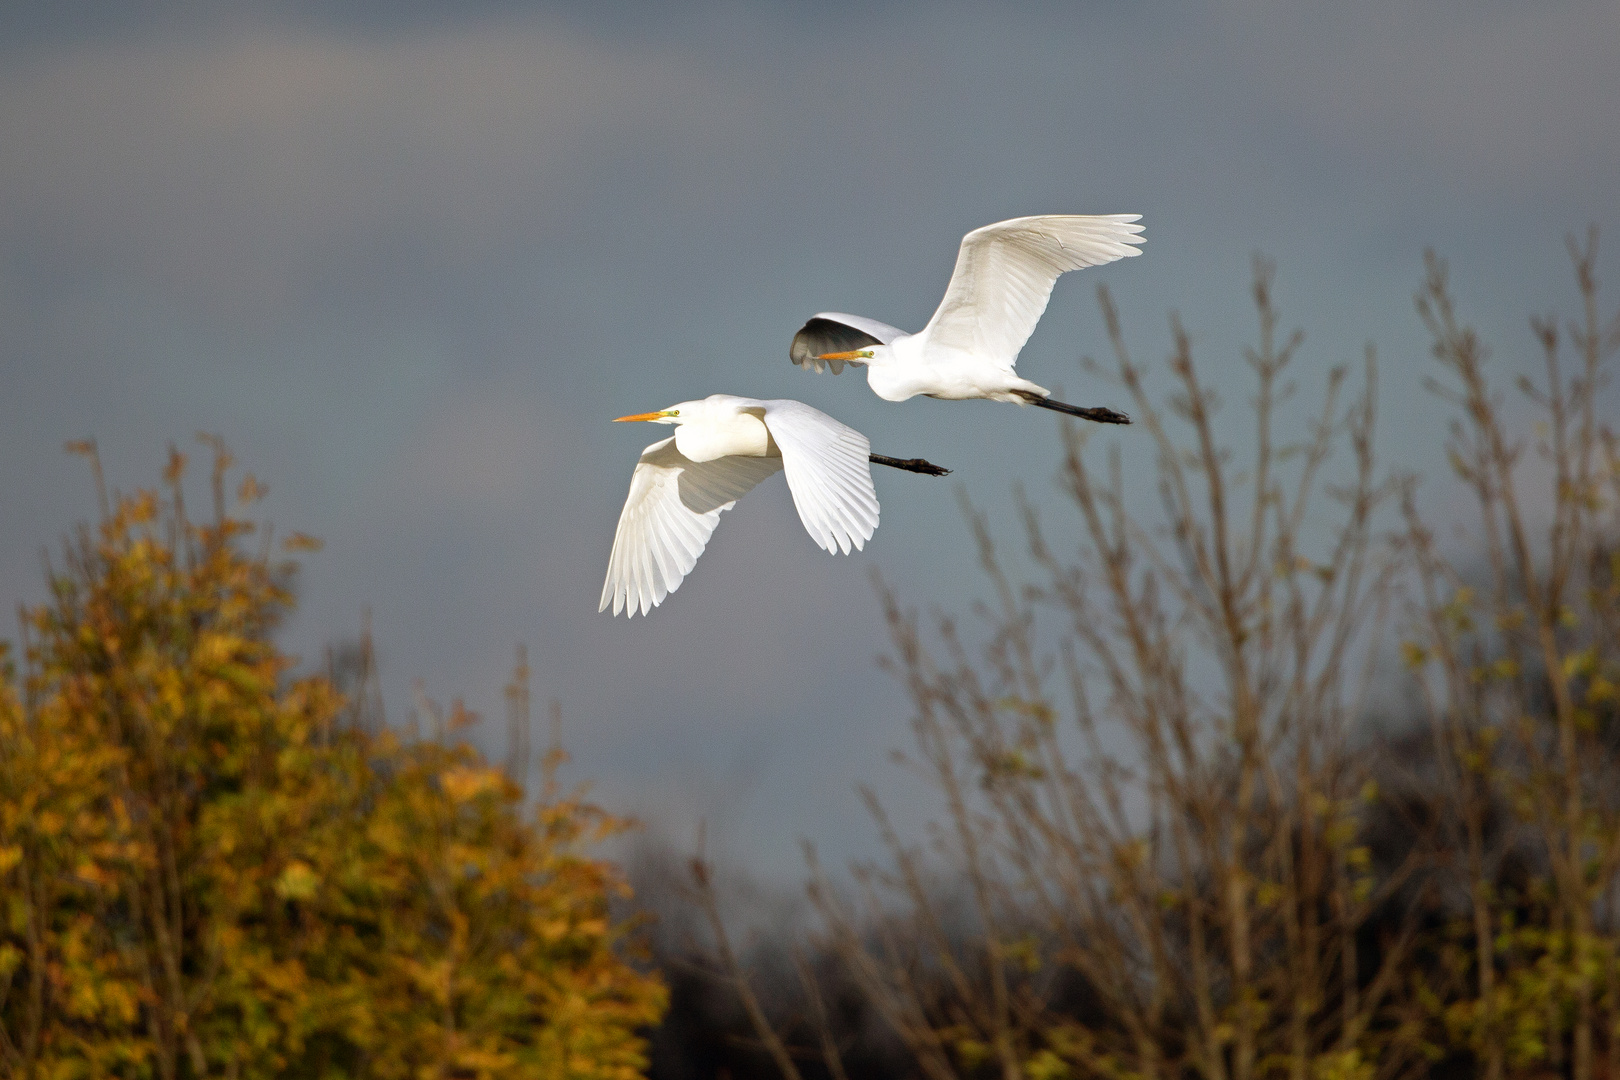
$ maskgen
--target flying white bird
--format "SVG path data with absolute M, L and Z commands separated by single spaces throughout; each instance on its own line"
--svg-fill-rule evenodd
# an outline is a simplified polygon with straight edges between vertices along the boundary
M 844 363 L 865 365 L 870 388 L 884 400 L 903 401 L 920 394 L 948 400 L 981 398 L 1035 405 L 1100 422 L 1127 424 L 1129 417 L 1109 409 L 1079 407 L 1052 400 L 1048 390 L 1015 374 L 1016 358 L 1045 310 L 1057 278 L 1067 271 L 1100 265 L 1140 253 L 1140 215 L 1047 215 L 1011 219 L 979 228 L 964 236 L 944 299 L 923 331 L 912 335 L 873 319 L 826 311 L 811 318 L 792 339 L 789 358 L 798 366 L 839 373 Z
M 678 588 L 704 550 L 723 512 L 761 481 L 783 470 L 801 521 L 817 545 L 834 554 L 862 548 L 878 526 L 879 507 L 869 467 L 873 462 L 935 476 L 949 472 L 920 459 L 902 460 L 871 454 L 867 437 L 802 402 L 715 395 L 655 412 L 620 417 L 615 422 L 644 421 L 677 426 L 675 435 L 648 446 L 640 456 L 618 524 L 599 609 L 647 613 Z

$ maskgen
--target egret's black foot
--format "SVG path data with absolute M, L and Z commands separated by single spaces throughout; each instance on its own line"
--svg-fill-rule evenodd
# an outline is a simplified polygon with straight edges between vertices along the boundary
M 907 471 L 934 476 L 942 476 L 950 474 L 951 470 L 935 465 L 921 458 L 899 459 L 873 453 L 869 455 L 871 462 Z
M 1033 405 L 1100 423 L 1128 425 L 1131 421 L 1128 415 L 1103 407 L 1082 407 L 1069 404 L 1049 398 L 1040 398 L 1030 395 L 1028 399 Z

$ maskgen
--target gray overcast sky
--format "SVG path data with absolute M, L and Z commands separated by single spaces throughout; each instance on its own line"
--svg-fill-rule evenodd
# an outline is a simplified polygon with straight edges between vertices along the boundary
M 877 450 L 941 461 L 1008 527 L 1012 483 L 1048 499 L 1057 458 L 1054 418 L 998 404 L 877 401 L 857 377 L 811 377 L 787 364 L 786 341 L 806 315 L 830 307 L 919 328 L 941 295 L 960 234 L 988 221 L 1035 212 L 1142 212 L 1148 235 L 1143 257 L 1063 279 L 1020 371 L 1082 403 L 1118 404 L 1074 362 L 1103 348 L 1092 291 L 1100 280 L 1115 289 L 1140 356 L 1163 355 L 1166 312 L 1180 310 L 1209 372 L 1238 374 L 1250 327 L 1244 287 L 1253 250 L 1276 257 L 1284 314 L 1309 332 L 1297 375 L 1307 391 L 1372 339 L 1383 355 L 1383 448 L 1390 461 L 1439 475 L 1439 408 L 1418 389 L 1427 351 L 1410 303 L 1426 245 L 1450 256 L 1462 303 L 1512 365 L 1529 352 L 1526 314 L 1573 307 L 1562 234 L 1596 220 L 1620 243 L 1620 4 L 1607 0 L 1298 4 L 1214 3 L 530 4 L 305 4 L 6 4 L 0 23 L 0 595 L 40 599 L 39 550 L 94 507 L 88 476 L 61 443 L 94 434 L 116 485 L 151 484 L 168 443 L 215 430 L 273 490 L 266 507 L 278 527 L 320 534 L 288 645 L 311 658 L 373 611 L 389 704 L 399 716 L 414 678 L 495 718 L 515 642 L 530 646 L 537 697 L 561 700 L 576 776 L 684 838 L 700 814 L 728 848 L 766 871 L 792 868 L 800 834 L 842 853 L 868 843 L 851 782 L 893 780 L 882 751 L 904 741 L 905 702 L 873 664 L 883 638 L 867 572 L 876 566 L 912 601 L 962 611 L 980 590 L 949 482 L 880 475 L 883 526 L 864 554 L 834 560 L 815 550 L 774 481 L 732 511 L 685 587 L 647 620 L 613 621 L 594 609 L 634 456 L 658 432 L 605 421 L 714 392 L 801 398 L 868 432 Z

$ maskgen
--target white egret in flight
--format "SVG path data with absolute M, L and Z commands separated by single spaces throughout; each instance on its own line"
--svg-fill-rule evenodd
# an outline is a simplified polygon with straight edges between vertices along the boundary
M 879 506 L 870 472 L 870 462 L 937 476 L 949 472 L 920 459 L 901 460 L 872 454 L 867 437 L 802 402 L 714 395 L 702 400 L 684 402 L 660 411 L 621 417 L 616 421 L 646 421 L 677 426 L 674 435 L 648 446 L 640 456 L 618 524 L 599 609 L 648 613 L 679 587 L 704 550 L 723 512 L 761 481 L 783 470 L 801 521 L 817 545 L 834 554 L 862 548 L 878 526 Z
M 1052 400 L 1048 390 L 1015 374 L 1016 358 L 1045 310 L 1057 278 L 1063 273 L 1140 254 L 1143 226 L 1135 224 L 1141 215 L 1046 215 L 1011 219 L 979 228 L 964 236 L 944 299 L 924 329 L 913 335 L 873 319 L 834 312 L 817 313 L 797 332 L 790 346 L 790 360 L 802 367 L 840 372 L 844 363 L 865 365 L 870 388 L 882 399 L 901 402 L 919 394 L 949 400 L 980 398 L 1035 405 L 1100 422 L 1126 424 L 1130 418 L 1111 409 L 1079 407 Z

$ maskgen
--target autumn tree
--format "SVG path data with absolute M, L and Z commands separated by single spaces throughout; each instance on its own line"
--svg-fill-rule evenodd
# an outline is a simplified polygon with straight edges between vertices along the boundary
M 272 632 L 291 605 L 292 563 L 272 555 L 266 532 L 246 516 L 264 489 L 249 475 L 227 500 L 228 454 L 215 440 L 211 515 L 201 524 L 190 515 L 183 494 L 185 458 L 172 453 L 163 490 L 102 498 L 102 520 L 72 535 L 50 577 L 51 601 L 25 613 L 22 657 L 5 652 L 0 707 L 0 1070 L 6 1076 L 323 1076 L 632 1077 L 643 1067 L 642 1029 L 656 1022 L 664 1005 L 661 985 L 628 963 L 626 928 L 609 919 L 608 900 L 625 890 L 615 871 L 583 850 L 623 824 L 554 784 L 560 750 L 548 756 L 550 782 L 530 810 L 522 786 L 463 742 L 406 740 L 358 722 L 329 677 L 295 677 Z M 313 546 L 295 535 L 283 549 Z

